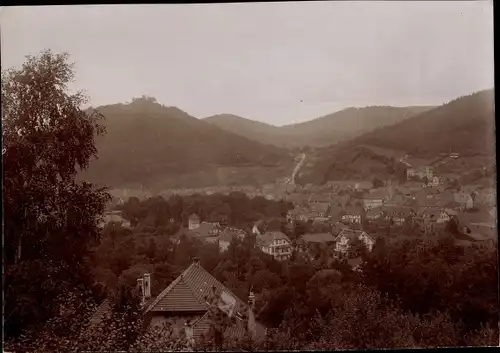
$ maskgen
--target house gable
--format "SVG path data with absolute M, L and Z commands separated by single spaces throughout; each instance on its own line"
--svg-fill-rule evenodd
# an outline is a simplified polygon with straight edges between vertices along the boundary
M 206 298 L 214 293 L 218 297 L 224 292 L 233 297 L 238 305 L 247 306 L 243 302 L 216 279 L 202 268 L 199 264 L 193 263 L 162 292 L 158 296 L 146 310 L 146 312 L 196 312 L 205 311 L 209 308 L 206 302 Z

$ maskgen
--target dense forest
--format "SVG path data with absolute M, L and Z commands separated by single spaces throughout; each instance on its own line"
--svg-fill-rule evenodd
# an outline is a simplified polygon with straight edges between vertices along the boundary
M 251 139 L 262 143 L 289 148 L 318 147 L 332 145 L 353 138 L 381 127 L 393 125 L 432 108 L 423 106 L 405 107 L 375 106 L 359 108 L 352 107 L 308 121 L 279 127 L 228 114 L 222 114 L 206 118 L 205 120 L 225 130 Z
M 96 108 L 104 117 L 103 124 L 107 130 L 106 134 L 95 139 L 99 158 L 91 160 L 89 168 L 82 175 L 82 179 L 116 187 L 128 185 L 144 185 L 151 187 L 163 183 L 162 187 L 190 187 L 216 185 L 224 181 L 214 170 L 231 167 L 236 174 L 233 178 L 236 183 L 252 184 L 243 172 L 237 173 L 240 169 L 249 174 L 254 168 L 261 172 L 264 183 L 287 174 L 293 162 L 287 151 L 268 145 L 261 144 L 241 136 L 230 133 L 204 121 L 191 116 L 179 108 L 162 106 L 150 97 L 135 98 L 131 103 L 110 105 Z
M 391 126 L 382 127 L 342 143 L 321 148 L 314 151 L 310 158 L 314 162 L 304 171 L 303 182 L 321 183 L 325 180 L 338 180 L 356 178 L 365 178 L 371 174 L 386 175 L 382 153 L 374 153 L 360 147 L 363 146 L 373 146 L 397 153 L 402 152 L 425 158 L 433 159 L 441 153 L 445 153 L 451 151 L 470 158 L 494 157 L 495 153 L 494 131 L 495 127 L 494 112 L 494 90 L 485 90 L 464 97 L 460 97 L 444 105 L 420 113 Z

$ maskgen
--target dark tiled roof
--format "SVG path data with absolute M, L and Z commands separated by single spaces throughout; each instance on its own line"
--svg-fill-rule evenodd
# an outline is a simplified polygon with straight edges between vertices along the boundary
M 195 340 L 199 340 L 206 332 L 208 332 L 211 326 L 211 322 L 208 312 L 204 315 L 193 324 L 193 335 Z M 244 336 L 245 330 L 246 321 L 236 319 L 235 325 L 230 325 L 223 334 L 227 338 L 236 338 Z
M 317 212 L 326 213 L 330 207 L 329 204 L 323 203 L 319 203 L 311 205 L 311 209 L 313 212 Z
M 307 233 L 309 234 L 305 234 L 301 237 L 305 242 L 320 243 L 334 242 L 335 241 L 335 237 L 330 233 L 317 233 L 313 234 Z
M 236 229 L 227 227 L 220 234 L 218 239 L 222 241 L 230 241 L 234 238 L 240 236 L 238 235 L 243 235 L 247 234 L 242 230 L 240 229 Z
M 371 209 L 366 212 L 366 216 L 368 217 L 372 217 L 378 214 L 383 213 L 383 209 L 380 207 L 376 207 L 372 209 Z
M 272 232 L 267 232 L 264 234 L 258 236 L 257 238 L 257 242 L 261 245 L 268 245 L 272 244 L 274 240 L 282 240 L 280 239 L 286 240 L 289 242 L 291 242 L 289 238 L 283 233 L 279 231 L 270 231 Z
M 206 311 L 208 307 L 205 298 L 212 294 L 212 287 L 215 287 L 215 295 L 218 296 L 224 291 L 235 299 L 238 307 L 248 307 L 243 302 L 221 283 L 206 271 L 198 263 L 193 263 L 163 291 L 159 295 L 146 311 L 154 311 L 158 312 L 177 311 L 185 312 L 194 311 Z
M 219 223 L 215 223 L 203 222 L 198 226 L 200 227 L 190 230 L 198 237 L 207 237 L 215 235 L 210 232 L 220 227 Z
M 335 239 L 337 242 L 342 236 L 346 236 L 349 239 L 354 239 L 352 238 L 358 237 L 364 233 L 369 238 L 374 241 L 373 237 L 370 236 L 365 232 L 361 230 L 355 230 L 347 228 L 343 228 Z

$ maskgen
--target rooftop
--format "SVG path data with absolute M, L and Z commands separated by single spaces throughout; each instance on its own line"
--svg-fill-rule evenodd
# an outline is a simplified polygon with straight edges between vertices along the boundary
M 305 242 L 312 243 L 322 243 L 333 242 L 335 241 L 335 237 L 330 233 L 308 233 L 301 236 L 301 237 Z
M 370 239 L 375 240 L 364 231 L 362 230 L 356 230 L 348 228 L 343 228 L 338 235 L 335 240 L 337 241 L 339 239 L 344 236 L 348 238 L 348 239 L 352 239 L 361 235 L 364 234 L 370 238 Z
M 146 310 L 146 312 L 203 312 L 208 310 L 209 305 L 207 299 L 210 295 L 220 296 L 223 291 L 229 296 L 234 299 L 235 305 L 243 309 L 247 307 L 247 305 L 216 279 L 211 275 L 198 263 L 194 262 L 179 276 L 156 297 Z
M 239 229 L 231 228 L 227 227 L 221 232 L 218 238 L 218 240 L 223 241 L 230 241 L 236 237 L 237 237 L 240 235 L 244 235 L 245 233 L 243 230 Z
M 215 223 L 203 222 L 198 226 L 200 227 L 191 230 L 196 236 L 201 237 L 206 237 L 211 236 L 210 232 L 215 228 L 220 227 L 219 223 Z
M 257 236 L 257 242 L 261 245 L 266 245 L 266 246 L 271 244 L 276 240 L 286 240 L 289 242 L 291 242 L 289 238 L 283 233 L 279 231 L 270 231 L 263 234 Z

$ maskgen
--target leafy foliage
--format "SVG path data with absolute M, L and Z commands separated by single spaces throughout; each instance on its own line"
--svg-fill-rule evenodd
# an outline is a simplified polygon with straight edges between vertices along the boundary
M 74 74 L 67 55 L 46 51 L 35 57 L 29 57 L 21 68 L 2 72 L 2 114 L 4 149 L 3 159 L 4 231 L 6 323 L 6 336 L 18 335 L 22 327 L 40 322 L 50 317 L 57 305 L 58 294 L 77 286 L 89 287 L 85 260 L 88 246 L 99 238 L 98 217 L 103 211 L 109 195 L 102 189 L 96 189 L 92 184 L 75 182 L 75 176 L 79 170 L 87 167 L 91 157 L 95 155 L 94 137 L 105 132 L 99 122 L 101 117 L 98 112 L 82 112 L 81 107 L 87 100 L 82 93 L 69 94 L 67 87 Z

